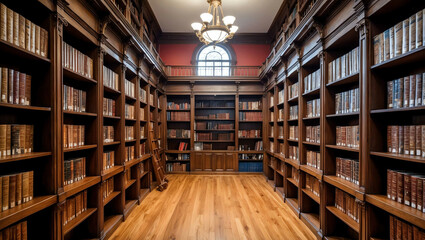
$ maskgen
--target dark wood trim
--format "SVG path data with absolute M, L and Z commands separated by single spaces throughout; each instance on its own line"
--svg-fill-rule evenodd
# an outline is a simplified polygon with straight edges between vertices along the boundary
M 178 33 L 172 33 L 166 32 L 161 34 L 158 40 L 158 44 L 193 44 L 200 43 L 199 39 L 196 36 L 193 32 L 185 33 L 186 32 Z M 229 44 L 270 44 L 271 40 L 268 34 L 264 33 L 237 33 L 233 38 L 228 41 Z

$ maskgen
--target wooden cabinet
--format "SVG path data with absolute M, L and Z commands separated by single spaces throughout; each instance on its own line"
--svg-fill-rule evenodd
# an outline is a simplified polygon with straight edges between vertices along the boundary
M 192 154 L 191 163 L 191 171 L 238 171 L 237 162 L 237 153 L 229 152 L 196 152 Z

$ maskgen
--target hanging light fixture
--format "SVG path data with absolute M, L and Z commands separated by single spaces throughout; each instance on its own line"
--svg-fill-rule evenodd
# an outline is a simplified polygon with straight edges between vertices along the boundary
M 202 23 L 195 22 L 191 24 L 192 27 L 200 41 L 207 45 L 213 43 L 211 44 L 215 44 L 229 40 L 227 39 L 232 39 L 238 28 L 237 26 L 233 25 L 236 19 L 234 16 L 224 16 L 222 6 L 221 0 L 206 0 L 209 4 L 208 12 L 200 15 Z

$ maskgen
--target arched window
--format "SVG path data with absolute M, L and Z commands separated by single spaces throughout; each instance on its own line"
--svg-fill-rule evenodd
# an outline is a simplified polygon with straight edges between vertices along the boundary
M 202 48 L 199 52 L 197 56 L 197 63 L 198 67 L 197 72 L 199 76 L 230 76 L 230 68 L 231 60 L 229 52 L 224 47 L 220 46 L 211 46 L 211 45 Z

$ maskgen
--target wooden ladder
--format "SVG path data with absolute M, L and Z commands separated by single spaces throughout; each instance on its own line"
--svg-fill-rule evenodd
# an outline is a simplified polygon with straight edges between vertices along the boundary
M 160 154 L 159 152 L 159 148 L 158 139 L 153 138 L 154 134 L 154 130 L 150 130 L 149 139 L 150 148 L 152 152 L 152 164 L 154 173 L 159 185 L 157 186 L 157 190 L 162 191 L 168 187 L 168 179 L 166 178 L 164 168 L 162 167 Z

